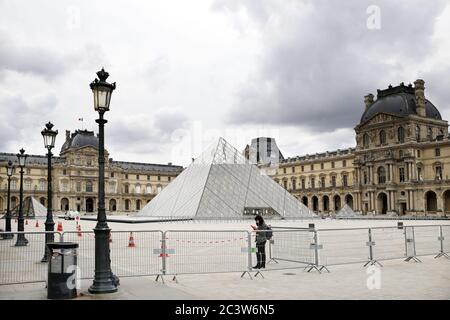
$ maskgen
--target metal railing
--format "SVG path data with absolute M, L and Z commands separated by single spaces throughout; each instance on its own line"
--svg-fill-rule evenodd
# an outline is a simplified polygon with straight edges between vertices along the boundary
M 256 251 L 255 238 L 257 231 L 237 230 L 171 230 L 163 232 L 159 230 L 112 231 L 110 240 L 111 266 L 113 273 L 120 277 L 147 276 L 157 276 L 157 279 L 165 275 L 177 276 L 183 274 L 199 274 L 239 272 L 243 275 L 257 270 L 257 275 L 265 271 L 302 268 L 308 271 L 316 270 L 320 272 L 330 266 L 348 264 L 372 265 L 383 261 L 397 259 L 420 262 L 419 257 L 430 256 L 450 258 L 450 225 L 418 226 L 404 226 L 400 224 L 396 227 L 387 227 L 324 229 L 317 229 L 312 225 L 308 228 L 272 227 L 272 238 L 266 244 L 266 264 L 264 269 L 255 270 Z M 46 281 L 47 275 L 47 264 L 40 262 L 44 252 L 45 232 L 22 232 L 29 241 L 27 246 L 19 247 L 14 246 L 18 232 L 2 232 L 0 235 L 11 234 L 14 238 L 0 241 L 0 284 L 9 284 Z M 61 233 L 55 232 L 55 241 L 78 242 L 78 263 L 81 279 L 90 279 L 94 277 L 95 263 L 95 236 L 93 231 L 69 232 Z
M 0 284 L 13 284 L 33 282 L 45 282 L 47 279 L 47 263 L 42 263 L 41 260 L 44 256 L 45 244 L 45 236 L 49 233 L 54 233 L 54 241 L 59 241 L 61 234 L 56 232 L 0 232 L 0 236 L 4 239 L 0 241 Z M 15 246 L 16 240 L 18 235 L 22 235 L 28 240 L 28 244 L 24 246 Z

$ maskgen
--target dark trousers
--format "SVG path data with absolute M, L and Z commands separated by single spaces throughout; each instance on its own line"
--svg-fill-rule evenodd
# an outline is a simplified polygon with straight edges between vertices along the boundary
M 257 260 L 257 265 L 261 267 L 265 267 L 266 260 L 265 247 L 265 243 L 266 242 L 259 244 L 256 245 L 257 249 L 257 254 L 256 252 Z

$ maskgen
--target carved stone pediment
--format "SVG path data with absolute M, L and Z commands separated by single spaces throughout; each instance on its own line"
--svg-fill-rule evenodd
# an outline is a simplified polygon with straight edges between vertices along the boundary
M 400 118 L 393 115 L 384 113 L 380 113 L 378 114 L 377 114 L 371 118 L 361 126 L 361 129 L 367 126 L 377 125 L 377 124 L 389 122 Z

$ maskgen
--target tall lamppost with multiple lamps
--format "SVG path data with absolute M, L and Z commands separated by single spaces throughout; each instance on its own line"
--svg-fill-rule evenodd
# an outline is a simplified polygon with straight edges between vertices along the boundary
M 45 239 L 44 255 L 40 262 L 48 262 L 48 256 L 47 243 L 54 241 L 54 234 L 52 233 L 54 230 L 54 222 L 52 212 L 52 157 L 53 155 L 51 151 L 55 144 L 56 135 L 58 134 L 58 131 L 52 130 L 54 125 L 50 121 L 45 125 L 46 127 L 41 131 L 44 141 L 44 147 L 48 150 L 47 157 L 47 214 L 45 224 L 45 232 L 46 230 Z
M 99 117 L 96 121 L 99 125 L 99 137 L 98 160 L 99 169 L 98 184 L 98 208 L 97 223 L 94 229 L 95 237 L 95 273 L 93 283 L 89 289 L 90 293 L 110 293 L 118 291 L 117 280 L 111 271 L 110 250 L 109 242 L 110 234 L 110 229 L 107 224 L 105 206 L 104 165 L 105 165 L 104 144 L 104 126 L 107 121 L 103 117 L 105 112 L 109 111 L 110 100 L 112 92 L 116 87 L 115 83 L 111 84 L 105 81 L 109 75 L 102 67 L 102 70 L 97 72 L 98 79 L 96 79 L 89 85 L 94 95 L 94 109 L 99 113 Z
M 12 161 L 8 161 L 6 168 L 7 175 L 8 179 L 7 190 L 7 209 L 5 219 L 5 231 L 7 232 L 11 232 L 11 222 L 10 201 L 10 191 L 11 177 L 13 173 L 14 167 Z M 4 239 L 11 239 L 13 238 L 13 234 L 3 234 L 2 237 Z
M 26 162 L 27 154 L 25 154 L 25 149 L 24 151 L 23 147 L 17 155 L 18 160 L 20 169 L 20 186 L 19 203 L 18 226 L 17 232 L 22 232 L 24 231 L 24 227 L 23 204 L 23 178 L 24 170 Z M 18 233 L 17 238 L 17 240 L 15 246 L 25 246 L 28 244 L 28 240 L 25 238 L 25 234 L 23 233 Z

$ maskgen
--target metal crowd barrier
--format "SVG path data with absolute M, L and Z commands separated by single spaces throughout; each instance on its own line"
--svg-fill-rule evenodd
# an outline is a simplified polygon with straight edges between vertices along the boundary
M 4 239 L 0 241 L 0 285 L 25 283 L 32 282 L 45 282 L 47 279 L 48 268 L 46 263 L 41 262 L 45 252 L 45 236 L 50 233 L 54 234 L 54 240 L 59 241 L 61 236 L 59 232 L 1 232 L 0 234 Z M 18 235 L 24 236 L 28 240 L 28 244 L 24 246 L 15 246 Z
M 120 277 L 145 276 L 149 276 L 161 274 L 163 263 L 162 255 L 156 252 L 161 249 L 162 231 L 156 230 L 140 231 L 111 231 L 110 244 L 111 269 L 114 274 Z M 94 277 L 95 265 L 95 236 L 94 231 L 72 231 L 61 234 L 64 242 L 76 242 L 79 244 L 78 255 L 78 264 L 81 279 L 90 279 Z
M 265 271 L 303 268 L 308 271 L 317 271 L 328 270 L 327 266 L 360 263 L 365 266 L 386 260 L 401 259 L 420 262 L 419 257 L 429 255 L 449 258 L 450 244 L 450 225 L 432 226 L 404 226 L 400 224 L 396 227 L 382 227 L 341 229 L 316 229 L 312 223 L 309 228 L 272 227 L 273 238 L 266 243 L 266 265 L 264 269 L 255 270 L 256 254 L 255 236 L 258 231 L 234 230 L 171 230 L 163 232 L 158 230 L 138 231 L 111 231 L 110 243 L 112 272 L 120 277 L 145 276 L 157 276 L 156 280 L 165 275 L 175 276 L 182 274 L 201 274 L 235 272 L 240 272 L 243 276 L 257 270 L 256 276 Z M 40 262 L 44 254 L 45 232 L 1 232 L 0 236 L 10 234 L 15 238 L 0 241 L 0 284 L 9 284 L 46 281 L 48 264 Z M 81 279 L 93 279 L 95 267 L 95 236 L 93 231 L 72 231 L 62 233 L 54 232 L 56 241 L 78 242 L 78 263 Z M 24 234 L 29 241 L 27 246 L 19 247 L 14 246 L 18 234 Z
M 234 272 L 248 272 L 251 268 L 249 257 L 251 250 L 249 250 L 251 243 L 248 231 L 185 230 L 171 230 L 164 232 L 163 239 L 164 274 L 172 275 L 185 274 L 217 273 Z

